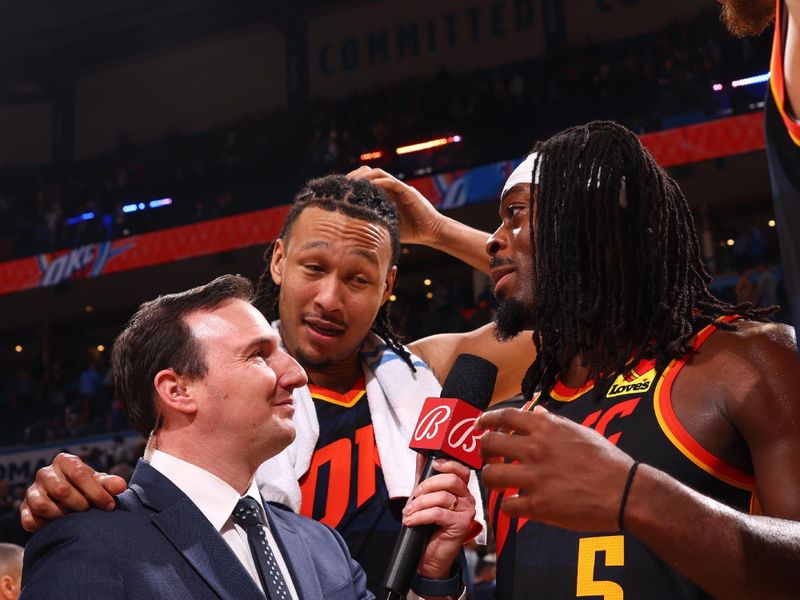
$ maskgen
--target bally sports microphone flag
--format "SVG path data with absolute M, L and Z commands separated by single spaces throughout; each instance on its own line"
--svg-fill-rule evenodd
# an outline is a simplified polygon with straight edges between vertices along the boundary
M 475 421 L 488 406 L 494 390 L 498 369 L 494 364 L 480 357 L 469 354 L 460 354 L 456 359 L 443 385 L 441 397 L 427 398 L 420 413 L 409 447 L 425 455 L 426 459 L 420 481 L 437 474 L 433 467 L 433 461 L 439 458 L 455 459 L 475 469 L 482 467 L 482 461 L 479 451 L 479 434 L 475 430 Z M 402 528 L 391 559 L 384 586 L 389 592 L 388 599 L 401 598 L 406 595 L 428 540 L 433 531 L 432 526 Z

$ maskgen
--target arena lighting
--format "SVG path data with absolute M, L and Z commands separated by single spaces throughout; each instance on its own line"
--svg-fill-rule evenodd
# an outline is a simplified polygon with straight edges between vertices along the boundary
M 396 295 L 392 294 L 391 296 L 390 294 L 389 301 L 391 302 L 395 302 L 397 299 Z
M 383 156 L 383 151 L 374 151 L 370 152 L 362 153 L 359 157 L 361 161 L 377 160 Z
M 74 225 L 84 221 L 92 220 L 96 216 L 94 212 L 85 212 L 80 215 L 66 219 L 66 225 Z
M 431 279 L 427 278 L 423 280 L 423 282 L 425 286 L 430 286 L 432 283 Z
M 105 346 L 101 344 L 96 347 L 96 348 L 98 352 L 104 352 L 106 348 L 105 347 Z
M 14 352 L 20 353 L 22 352 L 24 348 L 20 345 L 16 345 L 14 349 L 16 351 Z
M 767 73 L 737 80 L 731 82 L 731 87 L 741 87 L 755 84 L 759 83 L 763 83 L 769 80 L 770 76 L 770 72 Z
M 153 200 L 149 202 L 149 208 L 158 208 L 163 206 L 172 205 L 172 198 L 163 198 L 159 199 Z
M 426 150 L 454 143 L 462 142 L 462 137 L 458 135 L 448 137 L 435 139 L 405 146 L 397 147 L 395 151 L 398 155 L 401 155 Z
M 776 221 L 774 219 L 770 219 L 768 222 L 768 226 L 773 229 L 776 225 Z
M 735 240 L 731 239 L 728 239 L 726 243 L 728 247 L 729 246 L 733 246 L 735 244 Z
M 429 292 L 425 294 L 427 299 L 432 299 L 433 297 L 433 293 Z
M 730 83 L 731 87 L 742 87 L 767 82 L 770 77 L 770 72 L 733 81 Z M 724 85 L 720 83 L 714 83 L 711 88 L 716 92 L 722 91 L 724 89 Z
M 126 214 L 144 210 L 148 208 L 157 208 L 170 205 L 173 203 L 172 198 L 162 198 L 160 199 L 153 200 L 148 203 L 141 202 L 123 205 L 122 210 Z

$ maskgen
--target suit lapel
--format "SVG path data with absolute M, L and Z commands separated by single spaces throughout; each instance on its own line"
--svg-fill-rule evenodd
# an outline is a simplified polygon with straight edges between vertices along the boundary
M 264 506 L 271 531 L 289 568 L 299 598 L 305 599 L 316 598 L 323 598 L 321 586 L 317 575 L 317 571 L 308 548 L 302 537 L 280 513 L 280 510 L 274 509 L 265 501 Z
M 224 600 L 264 600 L 264 596 L 228 545 L 193 502 L 165 477 L 145 463 L 139 462 L 131 482 L 131 488 L 144 505 L 156 511 L 151 517 L 152 522 L 215 592 Z

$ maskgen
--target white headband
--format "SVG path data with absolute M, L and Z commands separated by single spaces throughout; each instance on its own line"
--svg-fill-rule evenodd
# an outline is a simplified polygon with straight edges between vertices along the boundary
M 533 171 L 538 154 L 534 152 L 527 156 L 514 170 L 504 185 L 501 196 L 501 198 L 514 186 L 518 184 L 529 184 L 533 183 L 538 184 L 540 179 L 540 164 L 537 164 L 535 178 Z M 622 175 L 619 197 L 619 203 L 622 208 L 627 208 L 626 178 Z M 600 187 L 600 182 L 598 178 L 595 186 Z M 599 178 L 600 169 L 598 169 L 597 174 Z M 589 184 L 587 182 L 587 189 Z
M 537 157 L 537 153 L 531 153 L 516 167 L 506 182 L 503 188 L 501 197 L 505 195 L 512 187 L 518 184 L 530 184 L 534 182 L 533 173 L 534 163 Z M 538 171 L 535 178 L 535 184 L 539 182 Z

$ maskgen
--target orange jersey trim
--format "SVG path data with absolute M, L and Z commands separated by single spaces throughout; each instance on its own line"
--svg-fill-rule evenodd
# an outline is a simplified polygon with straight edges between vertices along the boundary
M 800 123 L 790 116 L 785 108 L 786 102 L 784 72 L 783 39 L 782 23 L 783 19 L 782 0 L 777 0 L 776 4 L 775 27 L 771 59 L 770 89 L 777 107 L 790 137 L 796 145 L 800 146 Z
M 366 395 L 365 380 L 363 374 L 351 390 L 343 394 L 340 394 L 327 388 L 309 383 L 308 387 L 312 398 L 316 399 L 347 408 L 352 407 Z
M 594 381 L 592 380 L 587 381 L 583 386 L 577 388 L 566 386 L 558 378 L 549 394 L 551 398 L 560 402 L 571 402 L 580 396 L 594 388 Z
M 672 386 L 677 376 L 692 354 L 692 352 L 681 358 L 672 360 L 657 383 L 654 400 L 654 409 L 659 425 L 666 436 L 679 451 L 698 467 L 720 480 L 735 487 L 751 492 L 755 492 L 755 481 L 753 476 L 727 463 L 701 446 L 682 425 L 674 412 L 671 399 Z M 704 328 L 697 334 L 693 350 L 696 351 L 717 328 L 712 324 Z M 732 315 L 719 320 L 728 322 L 738 318 Z
M 560 379 L 557 379 L 549 395 L 555 400 L 562 402 L 570 402 L 594 388 L 594 381 L 591 379 L 578 388 L 566 386 Z M 632 368 L 624 373 L 623 377 L 630 380 L 643 376 L 655 367 L 655 360 L 642 359 Z

